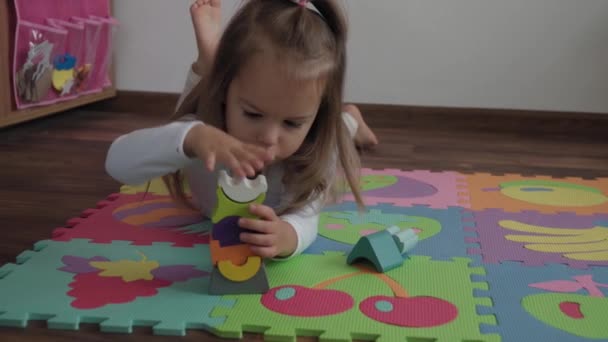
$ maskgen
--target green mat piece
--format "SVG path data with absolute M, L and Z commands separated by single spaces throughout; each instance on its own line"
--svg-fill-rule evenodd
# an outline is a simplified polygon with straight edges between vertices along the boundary
M 479 324 L 496 324 L 492 316 L 479 316 L 476 312 L 476 306 L 489 306 L 492 302 L 487 298 L 475 298 L 472 291 L 487 289 L 487 284 L 470 280 L 472 275 L 484 275 L 483 269 L 469 267 L 470 259 L 456 258 L 451 261 L 434 261 L 427 257 L 413 256 L 401 266 L 384 274 L 391 279 L 411 298 L 421 296 L 435 297 L 451 303 L 457 308 L 458 312 L 454 320 L 434 327 L 415 328 L 384 324 L 368 317 L 359 310 L 361 302 L 373 296 L 384 296 L 395 299 L 395 293 L 388 284 L 368 272 L 342 279 L 340 277 L 359 272 L 359 268 L 347 265 L 344 254 L 328 252 L 324 255 L 305 255 L 288 262 L 277 262 L 266 265 L 272 288 L 290 285 L 296 288 L 295 296 L 301 295 L 307 298 L 301 298 L 313 312 L 332 311 L 325 306 L 338 294 L 352 297 L 352 306 L 341 312 L 315 317 L 303 317 L 270 311 L 261 303 L 262 295 L 235 296 L 236 303 L 233 308 L 216 308 L 211 315 L 215 317 L 227 317 L 225 323 L 213 329 L 216 334 L 229 338 L 241 338 L 244 332 L 263 333 L 266 341 L 295 341 L 295 336 L 318 336 L 321 341 L 350 341 L 354 339 L 385 341 L 500 341 L 499 335 L 482 335 L 479 331 Z M 327 291 L 338 291 L 341 293 L 316 293 L 309 288 L 331 280 L 336 281 L 320 289 Z M 293 290 L 285 296 L 294 295 Z M 302 290 L 297 285 L 307 288 Z

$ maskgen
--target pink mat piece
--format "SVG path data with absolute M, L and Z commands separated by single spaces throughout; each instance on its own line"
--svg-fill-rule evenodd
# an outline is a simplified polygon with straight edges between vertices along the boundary
M 377 170 L 365 168 L 361 172 L 363 187 L 363 197 L 366 205 L 374 205 L 385 203 L 405 207 L 416 205 L 425 205 L 434 208 L 446 208 L 454 206 L 467 206 L 465 198 L 459 191 L 465 186 L 465 179 L 462 174 L 455 172 L 435 172 L 423 170 L 405 171 L 394 169 Z M 365 190 L 370 182 L 377 183 L 376 187 Z M 351 194 L 345 196 L 345 200 L 350 201 L 355 200 Z
M 200 229 L 188 229 L 189 226 L 199 224 L 204 220 L 200 213 L 177 207 L 170 197 L 140 193 L 135 195 L 115 194 L 110 195 L 107 199 L 98 203 L 97 208 L 84 211 L 80 217 L 69 220 L 66 227 L 55 229 L 53 233 L 53 241 L 68 241 L 74 239 L 89 239 L 95 243 L 110 243 L 114 241 L 131 241 L 133 245 L 149 245 L 155 242 L 170 242 L 176 247 L 192 247 L 197 244 L 209 244 L 209 233 Z

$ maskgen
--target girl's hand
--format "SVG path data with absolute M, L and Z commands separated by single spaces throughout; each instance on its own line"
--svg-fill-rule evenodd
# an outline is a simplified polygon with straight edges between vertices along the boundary
M 196 157 L 204 162 L 209 171 L 213 171 L 217 162 L 221 163 L 232 170 L 232 175 L 238 177 L 255 176 L 257 171 L 261 170 L 267 162 L 271 161 L 272 157 L 267 150 L 261 147 L 244 143 L 224 132 L 210 125 L 201 124 L 193 126 L 187 134 L 184 143 L 183 149 L 187 156 L 192 157 Z
M 280 219 L 276 214 L 272 208 L 264 205 L 252 204 L 249 211 L 260 219 L 244 218 L 239 219 L 239 225 L 241 228 L 248 229 L 255 232 L 251 233 L 244 232 L 239 235 L 241 241 L 250 245 L 253 252 L 257 255 L 264 258 L 283 257 L 293 254 L 297 246 L 297 236 L 295 230 L 292 225 Z

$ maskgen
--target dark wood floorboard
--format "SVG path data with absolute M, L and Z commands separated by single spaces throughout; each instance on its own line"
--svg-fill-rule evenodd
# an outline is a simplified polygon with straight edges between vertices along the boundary
M 122 134 L 138 128 L 153 126 L 164 122 L 164 118 L 154 115 L 100 111 L 80 109 L 2 130 L 0 130 L 0 225 L 2 232 L 0 243 L 0 265 L 14 260 L 22 250 L 30 249 L 35 242 L 50 237 L 53 229 L 64 225 L 67 219 L 77 216 L 85 209 L 92 207 L 107 195 L 118 190 L 119 184 L 104 172 L 105 154 L 112 140 Z M 452 170 L 469 173 L 473 172 L 539 174 L 559 177 L 576 176 L 585 178 L 608 177 L 608 125 L 591 127 L 567 119 L 546 126 L 540 125 L 532 127 L 524 121 L 519 125 L 517 119 L 496 127 L 482 118 L 468 117 L 469 123 L 453 119 L 431 121 L 409 116 L 383 115 L 379 113 L 366 113 L 382 144 L 372 150 L 363 152 L 364 167 L 381 168 Z M 151 336 L 151 328 L 137 328 L 134 335 L 110 335 L 98 333 L 97 325 L 83 325 L 79 332 L 54 331 L 46 329 L 44 322 L 31 322 L 27 329 L 0 328 L 0 341 L 97 341 L 111 338 L 117 341 L 164 341 L 170 338 Z M 185 340 L 221 341 L 203 332 L 190 331 Z M 248 341 L 262 340 L 258 337 L 248 335 Z

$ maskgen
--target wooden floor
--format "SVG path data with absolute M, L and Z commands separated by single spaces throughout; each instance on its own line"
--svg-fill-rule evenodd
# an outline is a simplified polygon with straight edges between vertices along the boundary
M 147 127 L 163 123 L 164 118 L 154 115 L 98 111 L 84 108 L 0 131 L 0 219 L 2 230 L 0 242 L 0 265 L 13 261 L 21 251 L 31 248 L 34 242 L 50 237 L 52 229 L 63 226 L 67 219 L 77 216 L 85 209 L 93 206 L 108 194 L 118 190 L 119 184 L 104 173 L 105 154 L 112 140 L 122 134 L 137 128 Z M 382 115 L 383 108 L 367 109 L 370 123 L 382 142 L 375 150 L 363 152 L 364 167 L 385 168 L 449 170 L 476 172 L 539 174 L 557 176 L 608 177 L 608 119 L 591 124 L 578 120 L 531 120 L 515 117 L 494 125 L 487 117 L 476 114 L 457 118 L 429 113 L 394 115 Z M 30 322 L 28 329 L 0 328 L 0 341 L 41 341 L 53 340 L 70 341 L 96 341 L 106 339 L 108 335 L 98 333 L 98 326 L 83 324 L 79 332 L 54 331 L 45 329 L 45 322 Z M 151 328 L 135 328 L 136 334 L 110 336 L 117 341 L 163 341 L 169 338 L 144 336 L 151 334 Z M 221 341 L 202 332 L 190 331 L 185 340 L 199 340 L 204 336 L 211 341 Z M 262 340 L 249 335 L 248 340 Z

